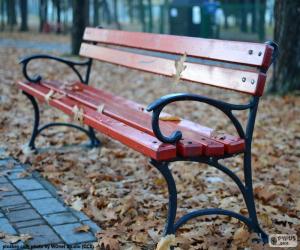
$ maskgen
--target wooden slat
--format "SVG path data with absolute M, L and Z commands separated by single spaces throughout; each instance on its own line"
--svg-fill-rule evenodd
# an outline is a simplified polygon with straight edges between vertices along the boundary
M 76 85 L 81 91 L 72 91 L 62 90 L 61 87 L 62 83 L 56 82 L 41 82 L 46 86 L 62 93 L 66 93 L 71 97 L 79 101 L 96 109 L 101 104 L 106 104 L 103 113 L 106 115 L 125 123 L 151 135 L 155 135 L 153 133 L 151 122 L 151 114 L 145 112 L 143 106 L 118 96 L 115 96 L 109 93 L 77 82 Z M 206 156 L 219 155 L 223 155 L 225 150 L 226 153 L 231 154 L 243 152 L 244 148 L 244 140 L 234 136 L 228 135 L 222 135 L 222 137 L 216 138 L 210 138 L 212 133 L 212 129 L 200 125 L 186 120 L 182 119 L 178 122 L 160 121 L 162 130 L 165 134 L 169 134 L 177 129 L 181 130 L 183 133 L 183 137 L 192 142 L 187 144 L 183 141 L 179 141 L 179 152 L 183 152 L 184 156 L 194 156 L 195 152 L 200 152 L 198 146 L 200 143 L 203 147 L 202 151 Z
M 239 70 L 214 66 L 186 62 L 183 64 L 187 67 L 185 69 L 181 74 L 181 79 L 183 80 L 196 82 L 241 92 L 259 96 L 262 95 L 266 78 L 266 74 L 251 71 Z M 82 43 L 80 51 L 80 55 L 119 65 L 162 75 L 169 77 L 173 77 L 176 73 L 175 61 L 167 59 L 132 53 L 109 48 L 102 47 L 90 44 Z
M 218 40 L 179 36 L 155 34 L 112 30 L 92 28 L 86 28 L 84 34 L 83 39 L 89 41 L 99 42 L 101 43 L 135 48 L 154 51 L 176 54 L 182 54 L 187 53 L 188 56 L 236 63 L 267 68 L 270 66 L 273 49 L 271 46 L 265 44 L 257 43 L 230 41 Z
M 176 157 L 176 148 L 174 145 L 162 143 L 152 136 L 141 131 L 137 130 L 107 116 L 98 112 L 93 109 L 67 97 L 61 97 L 63 98 L 50 100 L 48 105 L 55 107 L 69 115 L 73 115 L 72 108 L 76 105 L 79 107 L 84 109 L 84 123 L 115 139 L 139 152 L 156 160 L 167 160 Z M 34 96 L 39 100 L 44 101 L 45 96 L 49 91 L 49 89 L 39 84 L 36 84 L 19 82 L 18 84 L 22 90 Z

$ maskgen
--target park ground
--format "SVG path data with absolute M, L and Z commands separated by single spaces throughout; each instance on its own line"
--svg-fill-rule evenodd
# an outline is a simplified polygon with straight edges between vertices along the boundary
M 167 210 L 167 192 L 165 183 L 157 171 L 149 165 L 145 157 L 102 135 L 96 134 L 102 143 L 102 148 L 89 150 L 78 147 L 69 147 L 65 145 L 83 143 L 87 138 L 79 132 L 65 128 L 52 128 L 39 137 L 37 145 L 44 148 L 60 148 L 64 146 L 64 150 L 44 150 L 38 155 L 23 154 L 22 147 L 27 142 L 31 132 L 33 119 L 33 111 L 29 102 L 18 89 L 16 83 L 19 79 L 23 79 L 21 69 L 18 60 L 23 56 L 35 53 L 47 53 L 68 56 L 60 48 L 69 43 L 68 37 L 60 36 L 15 34 L 1 33 L 0 39 L 13 39 L 9 45 L 0 46 L 0 147 L 5 149 L 8 155 L 32 166 L 26 171 L 38 171 L 46 179 L 55 185 L 66 204 L 77 206 L 103 229 L 96 236 L 107 243 L 118 245 L 125 249 L 153 248 L 161 236 Z M 300 143 L 300 96 L 290 94 L 284 96 L 266 95 L 261 98 L 254 136 L 253 149 L 253 165 L 254 185 L 259 219 L 264 229 L 270 234 L 275 233 L 297 234 L 300 239 Z M 220 90 L 185 82 L 174 84 L 172 80 L 95 61 L 90 80 L 91 85 L 104 89 L 146 105 L 162 95 L 173 92 L 189 92 L 212 96 L 227 101 L 237 103 L 246 101 L 247 97 L 228 91 Z M 196 208 L 219 207 L 245 213 L 245 205 L 234 183 L 221 173 L 202 164 L 178 163 L 172 165 L 179 194 L 179 216 Z M 176 238 L 181 249 L 234 249 L 246 247 L 261 249 L 262 245 L 251 242 L 255 235 L 248 232 L 244 226 L 236 220 L 223 217 L 209 217 L 195 220 L 181 228 Z M 175 115 L 190 119 L 214 128 L 218 131 L 234 131 L 228 121 L 221 113 L 204 105 L 192 103 L 184 103 L 170 107 L 168 111 Z M 30 66 L 33 74 L 40 73 L 45 77 L 67 81 L 74 79 L 72 73 L 67 68 L 53 62 L 37 61 Z M 71 120 L 66 115 L 43 104 L 41 108 L 43 122 Z M 237 175 L 242 177 L 241 157 L 237 156 L 225 162 Z M 58 47 L 53 46 L 50 51 L 46 51 L 48 41 L 57 41 Z M 19 46 L 29 40 L 36 42 L 36 46 Z M 247 114 L 241 113 L 238 117 L 245 119 Z

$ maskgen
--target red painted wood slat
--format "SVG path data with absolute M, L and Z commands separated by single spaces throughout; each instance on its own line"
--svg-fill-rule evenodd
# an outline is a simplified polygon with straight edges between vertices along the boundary
M 103 111 L 104 114 L 125 123 L 149 134 L 153 135 L 151 120 L 151 115 L 143 110 L 143 106 L 118 96 L 115 96 L 105 91 L 99 90 L 89 86 L 79 83 L 75 83 L 81 91 L 65 91 L 61 89 L 61 83 L 51 81 L 53 82 L 41 82 L 46 86 L 62 93 L 66 93 L 71 97 L 79 101 L 96 109 L 101 104 L 105 104 L 105 107 Z M 207 156 L 216 155 L 223 155 L 225 146 L 225 152 L 231 154 L 243 152 L 244 148 L 244 140 L 230 135 L 224 135 L 219 138 L 210 138 L 213 130 L 186 120 L 182 119 L 179 122 L 161 121 L 161 126 L 162 130 L 165 134 L 169 134 L 177 129 L 182 130 L 184 138 L 192 142 L 191 146 L 186 144 L 189 150 L 180 150 L 186 154 L 181 156 L 193 156 L 197 149 L 193 151 L 192 148 L 196 148 L 199 143 L 203 146 L 203 151 Z M 179 147 L 184 148 L 184 145 Z M 178 143 L 182 144 L 183 142 Z
M 181 79 L 183 80 L 206 84 L 213 86 L 237 91 L 258 96 L 262 95 L 266 78 L 266 74 L 253 71 L 239 70 L 208 65 L 185 62 L 184 64 L 186 67 L 181 74 Z M 142 55 L 110 48 L 107 48 L 89 44 L 82 43 L 79 55 L 91 58 L 119 65 L 152 73 L 163 75 L 169 77 L 173 77 L 176 73 L 175 61 L 157 57 Z
M 69 115 L 73 115 L 72 108 L 76 105 L 79 107 L 84 109 L 84 123 L 115 139 L 139 152 L 156 160 L 168 160 L 176 157 L 176 146 L 159 142 L 155 137 L 130 127 L 123 123 L 98 112 L 87 106 L 68 97 L 61 97 L 63 98 L 50 100 L 48 105 L 55 107 Z M 36 97 L 38 100 L 43 101 L 46 95 L 49 91 L 49 89 L 39 84 L 36 84 L 19 82 L 18 84 L 22 90 Z
M 89 41 L 99 42 L 101 43 L 135 48 L 174 54 L 182 54 L 187 53 L 188 56 L 214 60 L 230 62 L 247 65 L 262 67 L 266 69 L 270 66 L 273 49 L 271 46 L 265 44 L 259 43 L 229 41 L 209 39 L 180 36 L 156 34 L 122 31 L 104 29 L 90 28 L 86 28 L 84 34 L 83 39 Z

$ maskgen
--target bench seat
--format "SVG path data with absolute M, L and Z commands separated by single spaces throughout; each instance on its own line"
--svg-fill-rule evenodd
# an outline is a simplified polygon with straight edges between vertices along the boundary
M 75 82 L 71 84 L 64 84 L 58 81 L 48 81 L 44 80 L 39 83 L 18 82 L 21 89 L 26 92 L 35 97 L 40 101 L 44 102 L 47 95 L 50 91 L 57 94 L 52 97 L 48 100 L 49 105 L 57 108 L 69 115 L 74 115 L 73 108 L 76 106 L 84 111 L 83 119 L 84 123 L 132 148 L 137 151 L 151 158 L 159 161 L 166 160 L 171 160 L 177 157 L 215 156 L 220 157 L 244 152 L 245 144 L 244 140 L 236 136 L 226 134 L 216 135 L 211 128 L 205 127 L 190 121 L 183 119 L 175 121 L 168 121 L 164 120 L 160 121 L 161 131 L 167 135 L 179 128 L 183 132 L 183 138 L 176 145 L 160 142 L 153 133 L 151 122 L 151 114 L 147 112 L 144 106 L 102 90 L 97 89 L 79 82 Z M 96 111 L 100 107 L 101 110 Z

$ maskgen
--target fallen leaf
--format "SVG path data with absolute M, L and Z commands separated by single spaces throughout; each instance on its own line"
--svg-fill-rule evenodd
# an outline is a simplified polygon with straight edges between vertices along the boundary
M 99 240 L 99 245 L 101 250 L 118 250 L 120 249 L 120 245 L 118 240 L 113 238 L 104 236 L 104 237 Z
M 161 116 L 160 115 L 159 120 L 164 121 L 179 121 L 177 122 L 181 121 L 181 118 L 177 116 L 173 116 L 165 115 L 166 116 Z
M 250 237 L 251 234 L 250 233 L 245 227 L 240 227 L 242 228 L 237 229 L 237 231 L 235 232 L 233 237 L 235 244 L 239 244 L 247 242 Z
M 171 234 L 173 235 L 168 235 L 164 237 L 162 237 L 160 241 L 159 241 L 157 245 L 156 250 L 170 250 L 172 245 L 173 247 L 176 244 L 175 235 Z
M 90 231 L 90 227 L 87 225 L 84 225 L 77 227 L 72 230 L 77 233 L 84 232 L 89 232 Z
M 71 203 L 71 207 L 76 210 L 79 211 L 81 211 L 83 209 L 84 205 L 84 204 L 80 197 L 76 197 L 76 200 Z

